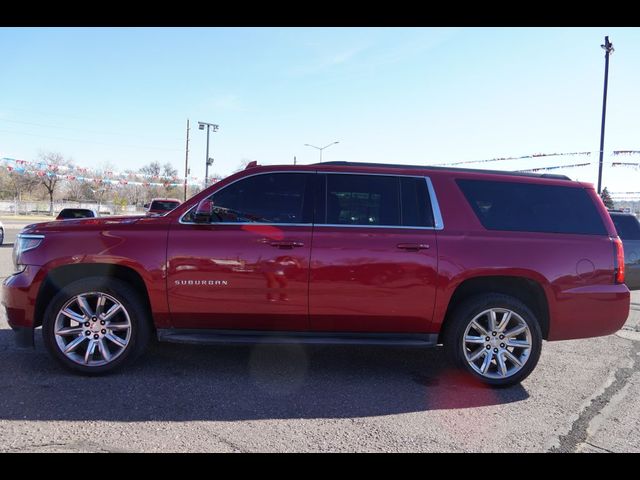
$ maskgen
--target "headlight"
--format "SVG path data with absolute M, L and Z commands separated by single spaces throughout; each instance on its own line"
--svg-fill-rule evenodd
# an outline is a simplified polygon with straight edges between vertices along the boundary
M 36 248 L 40 245 L 44 238 L 44 235 L 26 234 L 18 234 L 15 241 L 12 255 L 14 267 L 16 273 L 21 272 L 25 269 L 25 265 L 21 265 L 21 255 L 25 252 Z

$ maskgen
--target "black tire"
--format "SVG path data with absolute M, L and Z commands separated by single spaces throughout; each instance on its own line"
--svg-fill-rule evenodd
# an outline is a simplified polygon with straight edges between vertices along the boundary
M 518 299 L 504 294 L 490 293 L 470 297 L 455 309 L 447 322 L 443 336 L 443 343 L 450 361 L 456 366 L 482 382 L 495 387 L 505 387 L 520 383 L 533 371 L 539 359 L 542 346 L 542 335 L 539 322 L 531 309 Z M 530 348 L 520 347 L 513 348 L 499 340 L 501 332 L 487 332 L 485 338 L 471 323 L 476 319 L 475 325 L 488 328 L 492 309 L 496 309 L 497 323 L 506 316 L 501 310 L 511 311 L 510 329 L 505 327 L 504 333 L 517 330 L 513 327 L 522 326 L 523 320 L 529 330 L 519 335 L 525 339 L 512 338 L 512 343 L 530 344 Z M 465 334 L 469 328 L 469 337 L 482 338 L 483 344 L 465 343 Z M 498 362 L 498 355 L 507 372 L 506 374 L 501 371 L 501 366 Z M 522 367 L 509 359 L 512 357 L 522 361 Z M 486 372 L 482 374 L 482 367 L 489 356 Z M 477 360 L 471 361 L 475 354 L 480 355 Z M 512 366 L 513 372 L 509 372 L 508 365 Z M 510 358 L 505 351 L 509 347 Z M 481 353 L 480 348 L 488 350 Z
M 144 352 L 150 339 L 152 329 L 150 316 L 143 301 L 127 283 L 117 279 L 105 277 L 91 277 L 70 283 L 57 293 L 46 308 L 43 319 L 42 331 L 44 343 L 49 353 L 62 365 L 73 372 L 92 375 L 106 374 L 132 362 Z M 61 336 L 54 333 L 57 318 L 63 308 L 68 311 L 83 312 L 78 308 L 80 304 L 74 300 L 84 293 L 95 313 L 99 308 L 91 305 L 92 299 L 104 296 L 105 308 L 119 304 L 122 308 L 117 308 L 111 317 L 95 316 L 84 324 L 73 324 L 69 323 L 68 327 L 82 329 L 82 333 L 77 335 Z M 74 341 L 79 341 L 78 346 L 69 355 L 64 353 L 60 344 L 68 340 L 67 346 Z M 97 351 L 89 355 L 88 346 L 92 341 L 93 334 L 101 339 L 95 341 Z M 78 358 L 74 360 L 71 356 L 79 357 L 84 352 L 94 365 L 83 364 Z M 100 318 L 109 318 L 104 323 L 105 329 L 99 331 Z M 118 335 L 124 346 L 112 341 Z M 117 326 L 129 324 L 128 328 L 118 331 Z M 60 322 L 67 321 L 67 316 L 61 315 Z M 87 333 L 87 342 L 79 338 Z M 102 348 L 106 348 L 109 352 L 103 354 Z M 106 360 L 107 355 L 112 356 L 111 360 Z M 99 365 L 100 357 L 105 363 Z M 114 330 L 109 329 L 112 321 Z M 97 331 L 89 330 L 94 327 Z
M 4 239 L 4 229 L 2 228 L 0 228 L 0 246 L 3 245 Z

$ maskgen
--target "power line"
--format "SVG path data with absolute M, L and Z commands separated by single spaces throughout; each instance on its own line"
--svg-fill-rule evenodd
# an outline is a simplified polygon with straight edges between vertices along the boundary
M 80 132 L 92 133 L 101 135 L 118 136 L 122 137 L 125 136 L 133 137 L 135 135 L 99 130 L 95 130 L 73 127 L 57 125 L 45 124 L 33 122 L 29 122 L 17 120 L 8 119 L 4 118 L 0 118 L 0 122 L 6 122 L 24 125 L 34 126 L 58 129 L 67 130 L 71 130 L 75 131 Z M 179 141 L 180 139 L 163 137 L 166 141 L 166 139 Z
M 101 142 L 86 140 L 69 138 L 52 136 L 35 134 L 31 133 L 6 130 L 0 130 L 0 133 L 6 133 L 30 136 L 34 137 L 68 141 L 80 143 L 85 143 L 101 145 L 125 147 L 128 148 L 153 149 L 155 150 L 174 151 L 182 151 L 182 148 L 172 148 L 152 146 L 134 145 L 123 144 L 119 144 L 111 142 Z

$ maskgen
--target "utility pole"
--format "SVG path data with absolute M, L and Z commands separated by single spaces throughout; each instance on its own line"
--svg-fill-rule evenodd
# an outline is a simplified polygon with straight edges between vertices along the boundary
M 602 113 L 601 134 L 599 158 L 599 167 L 597 189 L 599 195 L 601 192 L 602 174 L 603 164 L 603 157 L 604 143 L 605 129 L 606 107 L 608 83 L 609 55 L 614 52 L 613 44 L 609 42 L 609 37 L 605 35 L 605 44 L 600 45 L 605 51 L 605 70 L 604 81 L 603 104 Z
M 188 183 L 187 181 L 189 172 L 188 167 L 189 145 L 189 132 L 190 128 L 189 119 L 187 119 L 186 142 L 185 166 L 185 170 L 184 191 L 184 201 L 188 200 L 187 199 L 187 187 Z
M 293 164 L 296 165 L 296 156 L 294 156 L 294 160 Z

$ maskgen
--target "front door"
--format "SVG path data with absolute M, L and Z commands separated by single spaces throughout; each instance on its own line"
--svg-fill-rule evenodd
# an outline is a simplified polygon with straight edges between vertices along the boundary
M 212 195 L 215 216 L 210 224 L 194 224 L 190 212 L 170 229 L 168 245 L 168 300 L 173 326 L 180 328 L 275 330 L 290 330 L 303 331 L 308 329 L 308 283 L 312 226 L 312 197 L 309 193 L 313 173 L 266 172 L 243 178 L 224 187 Z

